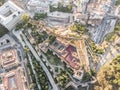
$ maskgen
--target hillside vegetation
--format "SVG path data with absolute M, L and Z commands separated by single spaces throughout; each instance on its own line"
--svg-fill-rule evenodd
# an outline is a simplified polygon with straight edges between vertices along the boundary
M 118 56 L 114 59 L 113 60 L 110 64 L 103 66 L 103 68 L 101 68 L 101 69 L 98 73 L 97 77 L 98 81 L 98 85 L 96 86 L 95 86 L 94 90 L 120 90 L 120 55 Z

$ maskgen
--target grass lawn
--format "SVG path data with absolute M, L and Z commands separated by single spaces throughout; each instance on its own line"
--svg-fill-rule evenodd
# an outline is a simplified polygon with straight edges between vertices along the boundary
M 8 33 L 9 32 L 7 28 L 6 28 L 2 25 L 0 23 L 0 37 L 4 36 L 3 35 Z
M 48 60 L 51 64 L 55 65 L 59 65 L 61 62 L 60 58 L 56 55 L 53 55 L 52 51 L 48 50 L 46 54 Z

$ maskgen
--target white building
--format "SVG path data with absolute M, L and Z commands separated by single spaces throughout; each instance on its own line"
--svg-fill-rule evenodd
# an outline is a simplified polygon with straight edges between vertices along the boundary
M 30 0 L 27 5 L 27 9 L 30 11 L 37 13 L 48 13 L 49 11 L 49 2 L 46 0 Z
M 7 2 L 0 7 L 0 23 L 5 26 L 8 30 L 12 30 L 19 21 L 21 20 L 21 15 L 25 12 L 23 10 L 16 5 L 11 1 L 9 1 Z

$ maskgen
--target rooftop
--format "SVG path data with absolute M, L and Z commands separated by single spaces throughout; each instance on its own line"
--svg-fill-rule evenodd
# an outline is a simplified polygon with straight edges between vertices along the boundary
M 18 24 L 18 20 L 19 22 L 21 18 L 20 16 L 24 13 L 24 11 L 11 1 L 9 0 L 7 2 L 3 4 L 0 8 L 0 23 L 10 30 L 14 27 L 17 22 Z
M 0 62 L 3 68 L 9 67 L 15 64 L 15 65 L 19 63 L 16 50 L 15 49 L 11 50 L 13 49 L 6 51 L 0 53 L 0 59 L 1 61 Z
M 28 5 L 32 6 L 36 6 L 34 5 L 39 6 L 48 6 L 48 3 L 44 0 L 29 0 Z
M 11 71 L 3 74 L 3 80 L 4 84 L 3 82 L 5 90 L 28 90 L 25 83 L 26 81 L 26 79 L 23 73 L 23 72 L 22 68 L 17 68 L 19 69 L 13 70 Z
M 63 55 L 65 59 L 65 60 L 71 67 L 75 69 L 79 69 L 81 67 L 77 64 L 79 63 L 79 59 L 76 57 L 78 57 L 77 53 L 76 48 L 71 45 L 69 45 L 64 51 L 65 54 Z
M 61 18 L 69 18 L 69 17 L 71 14 L 61 12 L 55 11 L 56 12 L 52 12 L 48 14 L 48 17 L 52 17 Z
M 7 19 L 10 17 L 12 17 L 19 14 L 21 12 L 22 12 L 24 11 L 13 3 L 14 2 L 9 1 L 7 2 L 0 7 L 0 22 L 7 23 L 10 21 Z M 7 22 L 4 22 L 4 20 L 8 20 Z

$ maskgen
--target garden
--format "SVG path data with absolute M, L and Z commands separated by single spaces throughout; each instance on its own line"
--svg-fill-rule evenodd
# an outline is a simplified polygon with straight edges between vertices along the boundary
M 52 51 L 48 50 L 47 53 L 44 54 L 46 55 L 49 62 L 53 65 L 57 65 L 61 64 L 61 62 L 60 58 L 56 55 L 54 55 Z
M 32 62 L 35 70 L 37 74 L 38 78 L 38 82 L 40 85 L 42 90 L 48 90 L 49 86 L 49 81 L 44 71 L 41 66 L 39 60 L 38 62 L 32 54 L 31 53 L 31 57 L 33 62 Z
M 44 31 L 40 33 L 39 33 L 36 31 L 32 32 L 31 34 L 34 38 L 35 39 L 37 44 L 41 43 L 47 39 L 48 38 L 48 34 Z
M 31 78 L 32 82 L 30 84 L 32 89 L 33 88 L 35 90 L 39 89 L 38 88 L 36 83 L 35 76 L 33 73 L 30 63 L 28 60 L 28 56 L 26 54 L 27 58 L 27 66 L 29 70 L 29 74 Z
M 33 55 L 31 54 L 33 53 L 30 53 L 33 65 L 35 70 L 37 74 L 38 80 L 39 85 L 40 84 L 42 90 L 48 90 L 50 85 L 49 81 L 44 71 L 41 66 L 39 61 L 37 61 Z M 27 67 L 29 68 L 30 74 L 32 81 L 31 85 L 33 86 L 31 87 L 35 89 L 33 90 L 38 90 L 37 84 L 36 83 L 35 76 L 33 72 L 29 61 L 28 60 Z
M 32 17 L 36 20 L 42 20 L 46 18 L 47 18 L 47 13 L 35 13 L 34 17 Z
M 66 72 L 66 71 L 61 70 L 61 72 L 58 76 L 57 78 L 56 76 L 56 79 L 58 83 L 60 86 L 60 87 L 64 87 L 63 88 L 67 85 L 70 80 L 70 79 L 67 73 Z

